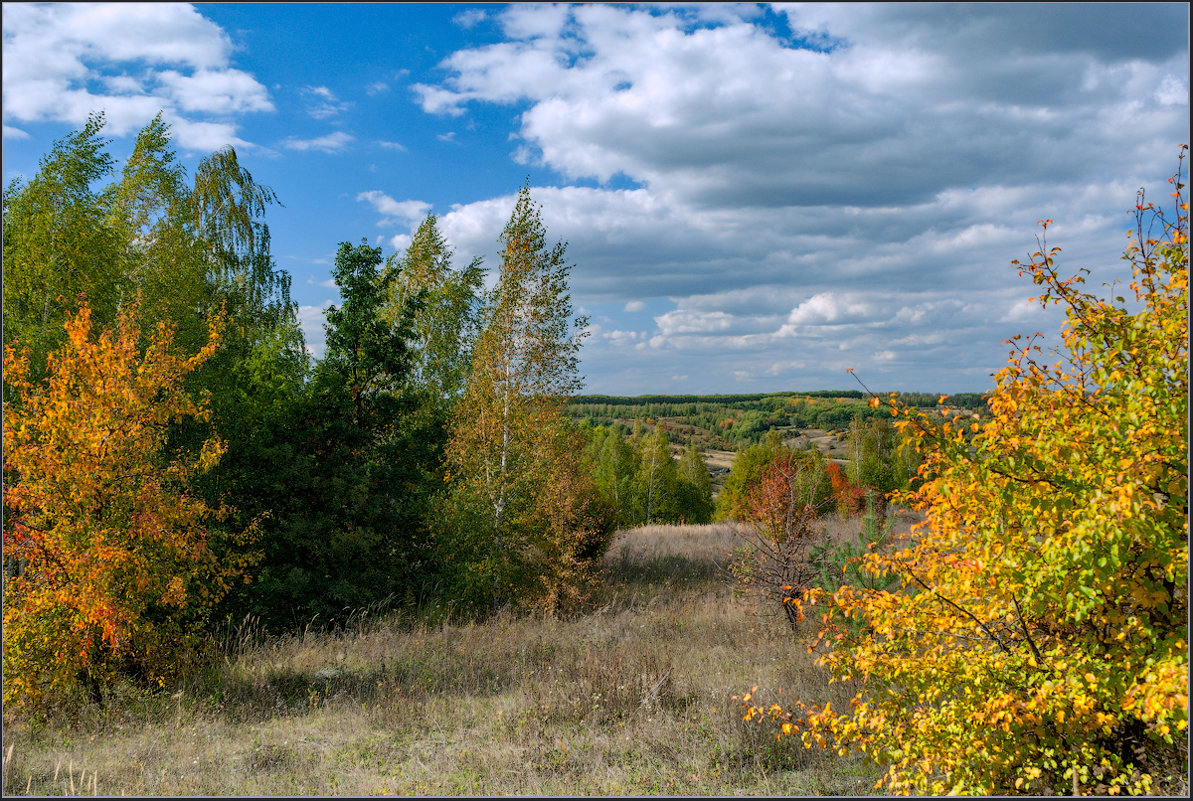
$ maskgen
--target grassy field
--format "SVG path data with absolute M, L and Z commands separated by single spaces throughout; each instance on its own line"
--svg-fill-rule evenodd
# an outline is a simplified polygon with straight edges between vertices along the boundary
M 207 673 L 160 694 L 119 692 L 106 707 L 40 721 L 4 720 L 4 794 L 167 795 L 845 795 L 870 793 L 879 770 L 863 762 L 776 741 L 772 729 L 745 722 L 732 696 L 758 685 L 760 699 L 804 697 L 847 703 L 849 689 L 831 685 L 784 623 L 736 596 L 725 568 L 735 543 L 731 526 L 700 527 L 653 527 L 621 532 L 605 559 L 601 585 L 589 612 L 568 620 L 502 617 L 477 625 L 439 625 L 361 616 L 350 630 L 335 634 L 309 632 L 281 638 L 257 638 L 249 626 L 230 632 L 229 656 Z M 856 524 L 837 524 L 839 536 Z

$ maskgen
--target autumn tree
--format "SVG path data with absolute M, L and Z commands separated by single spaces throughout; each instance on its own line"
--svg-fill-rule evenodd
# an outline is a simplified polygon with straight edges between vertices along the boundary
M 793 454 L 800 460 L 815 462 L 821 474 L 814 484 L 816 495 L 813 502 L 819 509 L 832 493 L 832 486 L 827 475 L 828 464 L 825 460 L 817 458 L 820 452 L 804 451 L 794 451 L 784 446 L 778 431 L 771 430 L 762 442 L 748 447 L 737 454 L 732 468 L 716 504 L 716 518 L 722 520 L 748 520 L 752 514 L 750 492 L 760 482 L 765 471 L 775 459 Z
M 596 492 L 590 477 L 579 475 L 575 431 L 562 412 L 565 400 L 579 388 L 578 353 L 586 320 L 573 318 L 562 242 L 549 248 L 539 209 L 524 187 L 500 239 L 502 258 L 497 284 L 487 298 L 483 330 L 475 346 L 468 383 L 454 414 L 445 460 L 449 490 L 441 509 L 440 552 L 450 572 L 451 595 L 471 611 L 487 611 L 506 604 L 525 607 L 543 598 L 563 599 L 568 584 L 578 582 L 585 563 L 598 555 L 609 524 L 594 517 Z
M 90 307 L 80 300 L 78 313 L 66 321 L 66 342 L 48 356 L 45 381 L 31 381 L 28 348 L 5 347 L 4 380 L 22 399 L 21 405 L 6 405 L 4 420 L 4 703 L 50 701 L 83 686 L 95 701 L 103 700 L 102 690 L 122 674 L 159 685 L 181 668 L 208 612 L 243 565 L 219 561 L 209 545 L 212 526 L 222 515 L 190 490 L 194 478 L 221 458 L 223 442 L 210 435 L 197 451 L 174 452 L 166 446 L 169 427 L 180 419 L 208 420 L 207 399 L 188 394 L 183 383 L 219 346 L 221 320 L 209 319 L 209 341 L 191 357 L 174 347 L 172 330 L 163 323 L 143 337 L 136 302 L 120 310 L 115 327 L 93 337 Z
M 866 507 L 867 492 L 864 488 L 853 483 L 845 470 L 835 463 L 829 463 L 826 468 L 838 514 L 843 517 L 854 517 L 863 513 Z
M 815 585 L 821 569 L 814 558 L 815 547 L 821 540 L 819 521 L 832 508 L 826 485 L 825 459 L 819 452 L 807 453 L 784 449 L 780 450 L 746 491 L 747 514 L 746 525 L 736 530 L 744 545 L 733 565 L 733 571 L 740 585 L 760 597 L 771 610 L 781 609 L 793 632 L 802 616 L 794 601 Z
M 232 507 L 228 529 L 242 530 L 267 511 L 260 502 L 268 487 L 292 462 L 285 443 L 271 448 L 267 434 L 288 416 L 287 408 L 306 378 L 309 365 L 286 273 L 274 265 L 264 213 L 277 199 L 272 190 L 256 181 L 229 146 L 200 159 L 193 172 L 188 172 L 174 152 L 170 129 L 159 114 L 136 134 L 131 151 L 120 168 L 109 153 L 102 114 L 94 114 L 82 129 L 56 142 L 30 179 L 13 181 L 4 191 L 4 325 L 6 338 L 30 349 L 30 379 L 35 385 L 42 376 L 48 353 L 64 344 L 65 323 L 85 293 L 93 326 L 102 329 L 114 328 L 119 309 L 139 297 L 138 316 L 142 329 L 168 324 L 176 347 L 194 353 L 207 344 L 209 316 L 221 309 L 226 321 L 218 350 L 182 379 L 191 393 L 209 392 L 210 420 L 181 417 L 170 423 L 167 447 L 198 450 L 214 428 L 226 447 L 224 459 L 197 477 L 193 487 L 212 507 Z M 215 532 L 208 546 L 232 561 L 246 556 Z M 23 403 L 21 392 L 8 385 L 4 401 L 13 409 Z
M 823 662 L 838 678 L 855 677 L 862 685 L 849 710 L 811 705 L 773 712 L 785 733 L 865 753 L 889 767 L 882 781 L 895 792 L 999 794 L 1166 793 L 1187 785 L 1188 649 L 1188 210 L 1181 169 L 1172 179 L 1175 210 L 1170 215 L 1139 196 L 1127 259 L 1133 266 L 1129 297 L 1101 298 L 1082 289 L 1084 271 L 1064 279 L 1056 266 L 1059 251 L 1040 237 L 1039 248 L 1019 270 L 1044 290 L 1036 301 L 1065 309 L 1062 343 L 1047 360 L 1038 339 L 1017 340 L 988 397 L 989 419 L 962 414 L 940 425 L 891 401 L 890 409 L 925 453 L 922 488 L 908 497 L 927 519 L 890 551 L 868 556 L 870 572 L 900 578 L 901 587 L 886 592 L 846 586 L 833 594 L 812 592 L 803 600 L 826 613 Z
M 758 481 L 763 472 L 783 448 L 780 435 L 773 430 L 759 443 L 747 447 L 736 454 L 730 473 L 717 500 L 716 518 L 720 520 L 745 520 L 749 514 L 748 488 Z

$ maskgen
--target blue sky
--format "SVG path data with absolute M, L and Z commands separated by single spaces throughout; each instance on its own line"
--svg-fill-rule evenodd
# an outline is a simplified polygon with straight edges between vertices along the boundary
M 552 239 L 568 241 L 574 302 L 592 320 L 581 363 L 587 391 L 615 394 L 752 392 L 851 387 L 848 366 L 876 390 L 983 391 L 1007 358 L 1006 337 L 1058 330 L 1059 315 L 1026 304 L 1034 289 L 1008 263 L 1034 250 L 1037 219 L 1052 218 L 1048 244 L 1062 246 L 1062 269 L 1090 268 L 1090 287 L 1130 278 L 1120 256 L 1137 188 L 1164 199 L 1179 144 L 1189 142 L 1189 18 L 1186 4 L 882 4 L 600 5 L 4 3 L 3 8 L 3 179 L 30 175 L 52 143 L 102 108 L 116 159 L 127 156 L 136 131 L 161 109 L 186 164 L 230 143 L 259 182 L 275 188 L 283 204 L 268 213 L 277 265 L 291 273 L 308 345 L 322 351 L 322 309 L 339 299 L 329 273 L 337 243 L 365 239 L 394 253 L 426 213 L 436 213 L 461 265 L 478 255 L 496 271 L 496 240 L 520 187 L 528 179 Z

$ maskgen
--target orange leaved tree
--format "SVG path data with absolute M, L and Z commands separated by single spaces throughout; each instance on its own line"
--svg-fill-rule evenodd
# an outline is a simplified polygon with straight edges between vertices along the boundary
M 802 616 L 793 602 L 819 578 L 820 566 L 813 558 L 815 547 L 821 544 L 822 533 L 818 524 L 831 503 L 824 457 L 819 453 L 796 452 L 784 448 L 778 451 L 771 463 L 763 469 L 758 481 L 748 488 L 746 498 L 749 514 L 745 525 L 736 529 L 738 537 L 745 541 L 732 568 L 738 583 L 746 590 L 755 593 L 770 606 L 781 608 L 793 632 Z
M 809 704 L 786 710 L 750 708 L 747 715 L 777 718 L 785 734 L 800 734 L 805 743 L 860 750 L 888 767 L 883 781 L 895 792 L 975 794 L 1170 792 L 1187 785 L 1188 649 L 1188 210 L 1177 169 L 1172 217 L 1139 197 L 1133 237 L 1124 257 L 1133 264 L 1132 298 L 1107 300 L 1081 290 L 1082 275 L 1063 280 L 1044 241 L 1021 270 L 1043 289 L 1041 304 L 1062 303 L 1067 316 L 1057 362 L 1048 364 L 1036 340 L 1017 346 L 989 396 L 989 420 L 957 419 L 938 426 L 890 401 L 890 407 L 925 454 L 919 491 L 905 495 L 927 518 L 894 549 L 866 556 L 869 571 L 900 578 L 902 586 L 883 591 L 845 586 L 835 593 L 811 592 L 802 601 L 825 609 L 822 662 L 839 678 L 853 677 L 862 687 L 848 710 Z
M 175 351 L 171 330 L 162 323 L 143 343 L 135 304 L 120 312 L 115 328 L 91 337 L 91 310 L 85 301 L 66 323 L 67 341 L 48 357 L 46 381 L 31 382 L 28 350 L 5 347 L 4 378 L 8 391 L 3 426 L 4 464 L 4 704 L 55 700 L 81 689 L 100 702 L 104 687 L 120 674 L 159 684 L 175 670 L 196 632 L 196 619 L 219 597 L 234 566 L 216 564 L 209 542 L 208 522 L 219 514 L 187 491 L 188 480 L 218 461 L 223 445 L 212 436 L 197 453 L 168 453 L 168 426 L 183 418 L 207 419 L 207 400 L 197 401 L 185 391 L 182 380 L 210 357 L 219 344 L 220 319 L 210 319 L 209 342 L 191 357 Z

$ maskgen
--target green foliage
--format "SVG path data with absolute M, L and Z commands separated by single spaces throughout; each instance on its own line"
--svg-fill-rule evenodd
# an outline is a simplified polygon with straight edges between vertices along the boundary
M 788 399 L 796 396 L 839 399 L 843 398 L 862 399 L 864 394 L 858 390 L 820 390 L 799 392 L 752 394 L 686 395 L 645 395 L 629 397 L 623 396 L 591 395 L 577 395 L 572 402 L 576 404 L 601 404 L 635 406 L 642 406 L 651 404 L 680 405 L 702 403 L 721 405 L 758 402 L 769 399 Z
M 401 408 L 397 395 L 407 376 L 410 362 L 406 342 L 410 336 L 409 323 L 406 319 L 393 326 L 382 317 L 382 309 L 395 273 L 379 271 L 381 249 L 368 247 L 367 242 L 355 247 L 345 242 L 340 244 L 332 273 L 343 299 L 342 307 L 330 306 L 326 313 L 326 353 L 315 371 L 316 392 L 326 394 L 344 394 L 352 405 L 352 423 L 364 427 L 380 427 L 388 424 Z
M 765 443 L 750 446 L 746 450 L 740 451 L 734 459 L 734 464 L 717 499 L 717 520 L 744 520 L 749 514 L 747 492 L 749 486 L 757 482 L 765 469 L 778 453 L 779 446 L 776 438 L 771 438 Z
M 621 397 L 599 395 L 579 396 L 569 403 L 567 410 L 571 418 L 588 420 L 594 426 L 630 425 L 634 421 L 667 424 L 670 436 L 678 443 L 694 443 L 705 448 L 732 449 L 741 450 L 759 442 L 771 431 L 798 428 L 846 429 L 853 420 L 885 416 L 885 412 L 870 408 L 862 399 L 859 391 L 845 391 L 699 396 L 694 395 Z M 902 393 L 928 405 L 935 404 L 939 396 L 922 393 Z
M 205 340 L 205 316 L 222 307 L 230 322 L 221 352 L 189 383 L 213 390 L 217 401 L 230 382 L 221 377 L 250 349 L 276 329 L 288 328 L 300 341 L 286 274 L 276 270 L 270 257 L 268 230 L 261 220 L 266 205 L 276 200 L 271 190 L 256 184 L 229 147 L 202 160 L 191 185 L 171 146 L 169 128 L 159 115 L 137 134 L 134 148 L 116 181 L 96 188 L 114 174 L 113 159 L 105 150 L 110 142 L 100 136 L 105 119 L 98 113 L 80 130 L 57 142 L 28 182 L 13 181 L 4 192 L 4 304 L 6 336 L 30 347 L 38 370 L 46 352 L 62 341 L 62 324 L 84 295 L 99 326 L 112 326 L 118 306 L 136 295 L 141 298 L 143 319 L 149 324 L 168 322 L 180 347 L 196 350 Z M 216 408 L 217 425 L 226 416 Z
M 811 559 L 819 570 L 818 586 L 828 593 L 834 593 L 844 586 L 856 587 L 871 591 L 887 591 L 897 583 L 897 578 L 869 572 L 864 568 L 864 559 L 868 553 L 879 552 L 891 542 L 895 519 L 881 511 L 883 506 L 873 490 L 866 493 L 866 512 L 859 518 L 860 526 L 858 537 L 840 542 L 826 541 L 813 546 Z M 858 620 L 849 620 L 849 624 L 856 630 L 862 623 Z
M 829 463 L 819 451 L 797 451 L 783 446 L 777 432 L 771 432 L 762 444 L 749 447 L 738 454 L 716 504 L 716 517 L 720 520 L 749 520 L 756 514 L 753 508 L 754 494 L 770 468 L 778 460 L 784 465 L 790 465 L 782 469 L 799 477 L 801 482 L 812 482 L 806 486 L 800 484 L 800 491 L 808 490 L 807 502 L 815 508 L 817 515 L 822 514 L 825 504 L 830 504 L 833 496 L 833 488 L 828 471 Z
M 8 341 L 17 340 L 31 350 L 31 365 L 36 372 L 44 368 L 46 354 L 63 341 L 63 322 L 76 307 L 80 294 L 91 298 L 92 313 L 100 326 L 112 325 L 123 289 L 124 241 L 111 221 L 112 194 L 95 192 L 93 185 L 113 174 L 113 158 L 105 151 L 108 141 L 99 136 L 104 123 L 103 114 L 91 115 L 83 128 L 56 142 L 49 154 L 40 159 L 38 172 L 26 182 L 14 180 L 4 190 L 3 224 L 4 266 L 3 274 L 5 335 Z
M 692 442 L 685 448 L 679 464 L 679 506 L 681 510 L 681 522 L 693 524 L 707 524 L 711 521 L 714 510 L 711 481 L 707 467 L 698 449 Z
M 744 520 L 749 516 L 748 499 L 748 488 L 757 483 L 766 467 L 772 462 L 782 448 L 777 436 L 769 436 L 765 442 L 747 448 L 736 455 L 731 471 L 717 500 L 716 516 L 718 520 Z
M 444 565 L 449 595 L 463 613 L 482 614 L 505 605 L 560 611 L 583 594 L 589 568 L 599 556 L 612 531 L 612 513 L 600 500 L 590 475 L 582 470 L 574 426 L 561 413 L 567 397 L 579 387 L 578 352 L 586 320 L 572 318 L 563 243 L 548 248 L 540 213 L 525 187 L 499 240 L 503 247 L 500 276 L 486 303 L 483 330 L 475 346 L 468 384 L 453 417 L 446 455 L 447 495 L 439 506 L 437 554 Z
M 660 425 L 647 435 L 638 424 L 628 440 L 617 430 L 601 427 L 581 426 L 589 438 L 584 453 L 584 461 L 604 502 L 613 512 L 617 527 L 631 527 L 655 523 L 708 523 L 713 509 L 711 481 L 699 449 L 690 442 L 677 464 L 673 456 L 668 432 Z
M 455 400 L 464 390 L 472 357 L 472 346 L 479 333 L 483 271 L 479 258 L 460 270 L 451 267 L 452 252 L 438 229 L 436 216 L 432 215 L 422 221 L 404 255 L 389 259 L 387 270 L 396 273 L 383 314 L 385 319 L 395 324 L 408 319 L 414 336 L 411 341 L 411 385 L 425 393 L 424 404 L 441 406 Z
M 670 439 L 665 429 L 657 425 L 650 434 L 637 436 L 633 442 L 636 447 L 638 468 L 632 480 L 630 500 L 631 516 L 634 525 L 648 525 L 654 523 L 677 522 L 680 516 L 679 497 L 679 473 L 671 454 Z
M 919 457 L 909 443 L 903 442 L 890 422 L 890 417 L 883 409 L 884 414 L 864 421 L 856 417 L 850 425 L 848 439 L 849 462 L 846 473 L 855 486 L 872 490 L 878 493 L 879 513 L 883 511 L 887 495 L 892 492 L 907 489 L 919 463 Z
M 633 525 L 631 504 L 633 479 L 637 469 L 637 456 L 630 444 L 617 430 L 600 427 L 587 429 L 588 443 L 584 452 L 584 461 L 593 478 L 597 490 L 608 507 L 612 509 L 616 526 L 625 527 Z
M 254 506 L 268 518 L 263 524 L 265 556 L 257 579 L 240 601 L 270 625 L 294 625 L 319 614 L 325 623 L 342 619 L 352 610 L 418 594 L 428 558 L 418 534 L 431 502 L 429 486 L 436 459 L 435 432 L 413 422 L 409 400 L 401 392 L 409 370 L 408 320 L 394 326 L 381 317 L 395 273 L 381 270 L 381 249 L 341 243 L 333 272 L 344 302 L 327 310 L 327 350 L 307 387 L 283 386 L 275 396 L 274 412 L 262 415 L 253 437 L 253 456 L 272 466 Z M 237 463 L 240 471 L 254 470 L 253 463 Z

